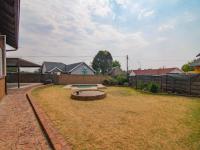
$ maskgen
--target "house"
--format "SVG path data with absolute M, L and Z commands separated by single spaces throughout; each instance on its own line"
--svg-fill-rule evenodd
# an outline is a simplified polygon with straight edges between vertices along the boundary
M 6 52 L 10 50 L 6 50 L 6 44 L 7 44 L 14 49 L 12 50 L 17 50 L 18 46 L 19 28 L 19 23 L 20 5 L 20 0 L 0 0 L 0 100 L 6 93 Z
M 59 62 L 44 62 L 42 65 L 41 70 L 42 74 L 59 74 L 63 73 L 64 74 L 81 75 L 93 75 L 95 74 L 95 70 L 89 66 L 84 62 L 81 62 L 67 65 L 63 63 Z
M 194 67 L 194 71 L 192 71 L 192 73 L 196 73 L 200 74 L 200 54 L 199 54 L 195 57 L 197 57 L 197 59 L 193 61 L 190 65 L 192 67 Z
M 174 74 L 180 74 L 184 72 L 178 68 L 162 68 L 160 69 L 147 69 L 143 70 L 139 69 L 137 70 L 133 70 L 129 71 L 130 76 L 143 75 L 159 75 Z
M 125 72 L 118 66 L 115 67 L 113 67 L 109 73 L 110 76 L 114 77 L 120 75 L 124 75 L 127 73 Z

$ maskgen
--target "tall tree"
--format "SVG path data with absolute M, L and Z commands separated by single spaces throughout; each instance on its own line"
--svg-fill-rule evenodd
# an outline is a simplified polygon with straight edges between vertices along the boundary
M 105 50 L 103 51 L 102 49 L 101 52 L 100 50 L 94 58 L 92 64 L 93 69 L 98 73 L 105 74 L 107 74 L 112 68 L 112 63 L 113 59 L 112 56 L 109 51 Z
M 119 61 L 115 60 L 112 62 L 112 67 L 117 67 L 121 68 L 121 65 Z
M 194 68 L 190 66 L 190 63 L 192 62 L 188 62 L 188 63 L 183 65 L 182 68 L 183 71 L 185 72 L 194 71 Z

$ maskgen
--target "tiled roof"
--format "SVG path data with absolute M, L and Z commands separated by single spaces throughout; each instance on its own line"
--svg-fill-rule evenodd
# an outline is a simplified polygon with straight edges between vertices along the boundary
M 181 73 L 183 71 L 178 68 L 163 68 L 161 69 L 153 69 L 139 70 L 141 69 L 137 70 L 131 70 L 130 73 L 132 72 L 136 75 L 161 75 L 168 74 L 175 70 L 180 70 Z
M 65 72 L 65 66 L 67 66 L 63 63 L 57 62 L 44 62 L 43 65 L 45 65 L 47 73 L 48 71 L 49 73 L 52 69 L 57 68 L 58 68 L 64 72 Z
M 46 72 L 50 72 L 54 69 L 57 68 L 61 70 L 62 72 L 69 73 L 74 69 L 79 66 L 79 65 L 84 64 L 90 68 L 93 72 L 95 72 L 92 68 L 85 63 L 84 62 L 80 62 L 67 65 L 63 63 L 59 62 L 44 62 L 43 65 L 45 65 L 46 69 Z
M 83 63 L 84 62 L 81 62 L 77 63 L 66 65 L 65 72 L 69 72 L 76 67 Z

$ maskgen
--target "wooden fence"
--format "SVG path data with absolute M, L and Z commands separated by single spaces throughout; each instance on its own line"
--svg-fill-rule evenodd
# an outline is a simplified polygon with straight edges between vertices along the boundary
M 142 76 L 144 75 L 130 77 L 129 84 L 132 86 L 136 88 L 141 88 L 141 84 L 142 85 L 150 83 L 156 83 L 160 88 L 160 92 L 168 92 L 180 94 L 189 95 L 196 95 L 200 96 L 200 75 L 194 75 L 176 74 L 167 74 L 169 75 L 157 76 Z

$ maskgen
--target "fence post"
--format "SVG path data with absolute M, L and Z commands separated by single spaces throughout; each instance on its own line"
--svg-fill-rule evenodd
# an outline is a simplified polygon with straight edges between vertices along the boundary
M 189 75 L 189 93 L 191 96 L 191 75 Z
M 162 82 L 162 74 L 160 77 L 160 88 L 163 93 L 163 90 L 162 85 L 163 87 Z
M 166 93 L 168 91 L 167 88 L 167 74 L 166 77 Z
M 137 90 L 137 74 L 135 77 L 136 88 Z

